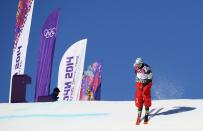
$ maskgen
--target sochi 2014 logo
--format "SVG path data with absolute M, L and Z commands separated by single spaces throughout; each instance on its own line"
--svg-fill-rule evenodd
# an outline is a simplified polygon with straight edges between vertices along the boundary
M 56 28 L 54 27 L 52 28 L 46 29 L 44 30 L 44 34 L 45 38 L 52 38 L 56 33 Z

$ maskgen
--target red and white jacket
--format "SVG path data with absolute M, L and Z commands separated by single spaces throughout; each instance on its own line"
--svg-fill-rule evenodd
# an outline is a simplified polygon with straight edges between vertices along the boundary
M 152 81 L 153 76 L 152 73 L 150 66 L 144 63 L 143 63 L 141 67 L 139 68 L 135 63 L 134 68 L 136 75 L 136 82 L 141 82 L 139 83 L 147 84 Z

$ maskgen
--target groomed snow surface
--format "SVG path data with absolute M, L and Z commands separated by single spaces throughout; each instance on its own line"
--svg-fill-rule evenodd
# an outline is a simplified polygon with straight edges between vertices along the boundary
M 134 105 L 134 101 L 96 101 L 86 102 L 82 101 L 78 102 L 61 102 L 39 103 L 22 103 L 10 104 L 4 103 L 0 104 L 0 130 L 3 131 L 148 131 L 146 130 L 155 131 L 160 131 L 158 130 L 167 131 L 203 131 L 203 124 L 202 120 L 203 112 L 203 100 L 179 99 L 181 100 L 153 100 L 153 104 L 150 110 L 150 119 L 149 124 L 145 125 L 144 126 L 143 122 L 139 125 L 135 125 L 135 122 L 137 114 L 137 110 Z

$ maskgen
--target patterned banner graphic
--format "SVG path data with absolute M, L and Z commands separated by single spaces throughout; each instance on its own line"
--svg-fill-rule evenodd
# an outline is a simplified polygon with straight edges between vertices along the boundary
M 100 100 L 101 92 L 101 80 L 102 78 L 101 73 L 102 67 L 101 63 L 97 62 L 94 62 L 92 65 L 88 66 L 88 67 L 87 71 L 84 72 L 81 86 L 80 100 L 86 100 L 84 101 L 91 100 Z

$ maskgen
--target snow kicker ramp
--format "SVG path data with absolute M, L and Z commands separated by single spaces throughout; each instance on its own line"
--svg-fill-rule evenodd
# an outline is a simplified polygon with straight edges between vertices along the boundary
M 181 131 L 192 131 L 190 130 L 202 131 L 203 129 L 202 119 L 203 113 L 203 100 L 193 100 L 181 99 L 179 100 L 154 100 L 153 105 L 150 109 L 150 120 L 148 124 L 144 126 L 143 122 L 139 125 L 135 125 L 135 123 L 137 112 L 133 101 L 96 101 L 86 102 L 82 101 L 78 102 L 61 102 L 39 103 L 28 103 L 8 104 L 0 103 L 0 130 L 3 131 L 69 131 L 147 131 L 145 130 L 156 131 L 161 130 L 168 131 L 172 131 L 176 130 Z

